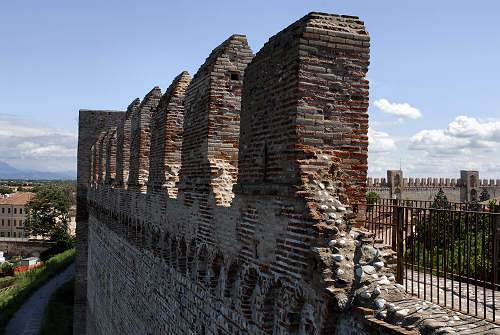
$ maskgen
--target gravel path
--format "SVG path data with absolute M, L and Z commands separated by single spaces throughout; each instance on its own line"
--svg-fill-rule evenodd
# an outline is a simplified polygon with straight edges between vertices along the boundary
M 43 313 L 50 297 L 55 290 L 74 275 L 74 262 L 65 270 L 56 276 L 43 286 L 36 291 L 21 307 L 14 315 L 7 325 L 5 333 L 7 335 L 37 335 L 43 318 Z

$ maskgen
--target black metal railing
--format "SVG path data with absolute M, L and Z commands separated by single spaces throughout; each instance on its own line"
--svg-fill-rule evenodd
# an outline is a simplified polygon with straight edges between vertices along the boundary
M 396 275 L 397 281 L 405 286 L 407 292 L 425 300 L 497 323 L 500 316 L 500 287 L 499 283 L 500 271 L 499 262 L 500 244 L 500 205 L 490 212 L 488 208 L 475 205 L 472 210 L 470 205 L 458 203 L 447 205 L 443 208 L 437 208 L 430 202 L 383 199 L 367 205 L 367 217 L 366 228 L 374 232 L 378 239 L 382 240 L 396 251 L 398 260 Z

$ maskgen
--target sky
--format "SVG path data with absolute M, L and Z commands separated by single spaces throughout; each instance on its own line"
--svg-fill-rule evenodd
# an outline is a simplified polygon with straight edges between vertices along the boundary
M 500 178 L 500 65 L 500 1 L 373 1 L 369 0 L 309 1 L 133 1 L 123 0 L 95 1 L 26 0 L 0 2 L 0 159 L 18 168 L 45 171 L 76 171 L 78 109 L 124 109 L 136 97 L 142 98 L 155 84 L 165 90 L 176 75 L 185 69 L 193 76 L 211 51 L 233 33 L 245 34 L 255 54 L 269 38 L 311 11 L 355 15 L 364 21 L 371 38 L 371 63 L 367 76 L 370 82 L 369 176 L 382 177 L 387 169 L 403 169 L 405 177 L 458 177 L 460 169 L 479 170 L 480 178 Z

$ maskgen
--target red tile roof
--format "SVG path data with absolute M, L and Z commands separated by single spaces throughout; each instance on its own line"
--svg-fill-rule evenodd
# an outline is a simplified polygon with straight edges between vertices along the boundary
M 0 205 L 24 205 L 33 198 L 35 194 L 31 192 L 17 192 L 15 193 L 9 194 L 9 198 L 0 198 Z

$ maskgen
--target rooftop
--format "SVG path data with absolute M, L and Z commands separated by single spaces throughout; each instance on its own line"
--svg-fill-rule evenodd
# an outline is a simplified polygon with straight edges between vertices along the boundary
M 35 194 L 31 192 L 17 192 L 11 194 L 6 198 L 0 198 L 0 205 L 25 205 Z

